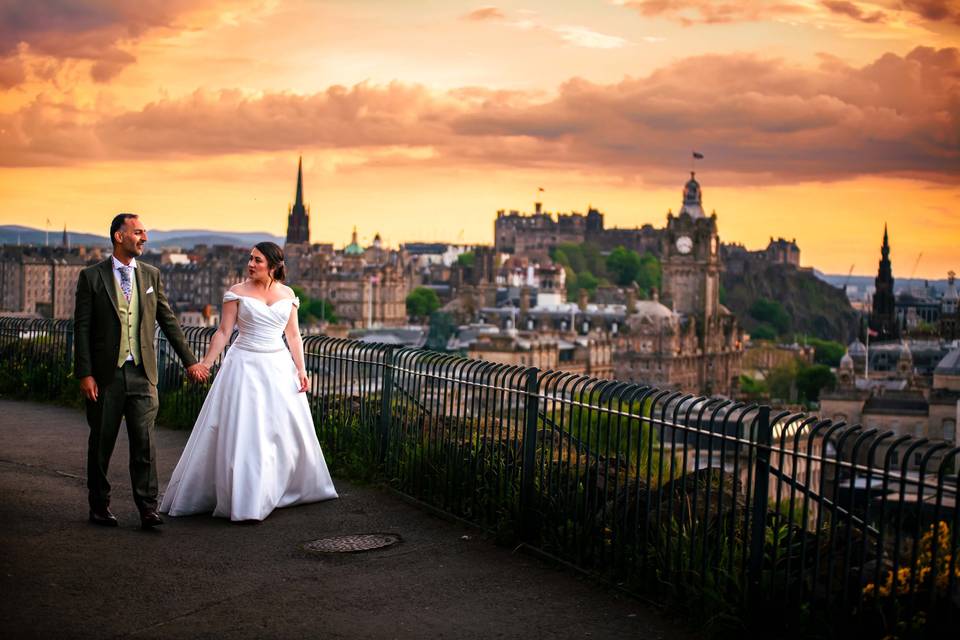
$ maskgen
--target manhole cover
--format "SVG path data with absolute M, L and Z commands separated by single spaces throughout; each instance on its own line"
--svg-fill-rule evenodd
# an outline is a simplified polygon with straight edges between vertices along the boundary
M 325 538 L 306 543 L 303 547 L 308 551 L 323 553 L 346 553 L 367 551 L 391 546 L 401 541 L 400 535 L 385 533 L 377 533 L 375 534 L 357 534 Z

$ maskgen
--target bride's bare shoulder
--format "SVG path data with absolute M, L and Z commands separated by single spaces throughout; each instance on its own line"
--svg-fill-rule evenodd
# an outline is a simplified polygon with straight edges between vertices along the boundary
M 292 298 L 296 297 L 294 290 L 290 287 L 284 284 L 280 283 L 281 290 L 284 298 Z
M 235 284 L 230 287 L 228 291 L 239 294 L 245 292 L 247 288 L 247 281 L 245 280 Z

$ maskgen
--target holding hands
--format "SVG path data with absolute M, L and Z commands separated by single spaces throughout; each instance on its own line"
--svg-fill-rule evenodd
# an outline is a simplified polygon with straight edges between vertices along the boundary
M 201 383 L 205 382 L 209 379 L 210 373 L 209 367 L 202 362 L 198 362 L 186 369 L 188 378 L 195 383 Z

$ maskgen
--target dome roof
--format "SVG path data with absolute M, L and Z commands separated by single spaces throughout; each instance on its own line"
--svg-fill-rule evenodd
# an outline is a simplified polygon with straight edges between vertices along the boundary
M 854 369 L 854 362 L 848 351 L 847 351 L 841 359 L 839 365 L 840 369 Z
M 363 248 L 356 242 L 353 242 L 345 247 L 344 252 L 346 255 L 357 256 L 362 255 L 364 252 Z
M 704 218 L 705 214 L 702 207 L 702 193 L 700 185 L 695 178 L 695 172 L 691 171 L 691 179 L 685 184 L 683 192 L 683 204 L 678 215 L 686 213 L 693 218 Z
M 671 318 L 675 315 L 670 309 L 658 301 L 650 300 L 640 300 L 635 302 L 636 316 L 651 318 Z
M 852 356 L 865 356 L 867 352 L 865 345 L 857 339 L 852 342 L 848 345 L 847 353 Z

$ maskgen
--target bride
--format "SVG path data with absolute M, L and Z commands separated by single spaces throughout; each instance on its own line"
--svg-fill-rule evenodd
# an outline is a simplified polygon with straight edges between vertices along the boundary
M 230 338 L 236 323 L 240 333 L 225 357 L 162 499 L 161 512 L 174 516 L 205 513 L 234 520 L 263 520 L 276 508 L 338 497 L 319 446 L 305 392 L 309 386 L 296 310 L 300 300 L 283 283 L 285 272 L 282 248 L 271 242 L 258 243 L 251 251 L 248 266 L 248 279 L 225 292 L 221 322 L 201 363 L 211 368 Z M 286 336 L 289 349 L 283 344 L 282 335 Z

